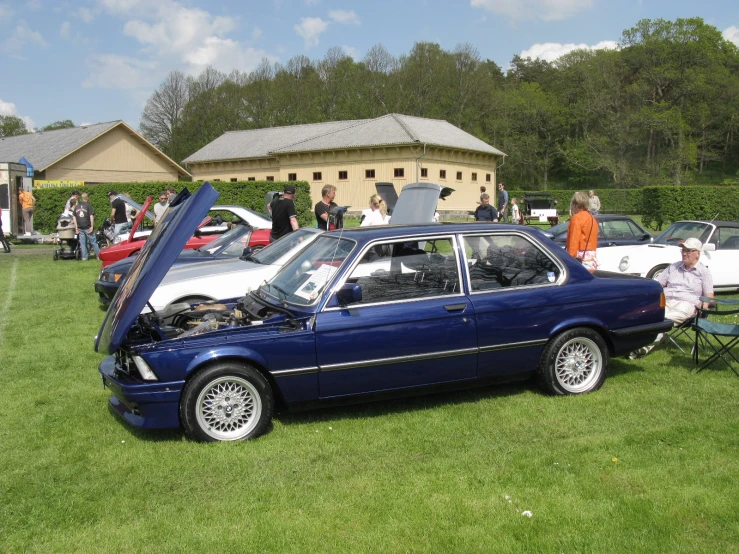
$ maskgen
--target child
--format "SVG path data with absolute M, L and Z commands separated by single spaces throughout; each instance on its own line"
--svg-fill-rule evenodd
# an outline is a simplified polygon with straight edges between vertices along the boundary
M 511 201 L 512 207 L 512 224 L 520 224 L 521 220 L 521 215 L 519 207 L 517 205 L 517 198 L 513 197 Z

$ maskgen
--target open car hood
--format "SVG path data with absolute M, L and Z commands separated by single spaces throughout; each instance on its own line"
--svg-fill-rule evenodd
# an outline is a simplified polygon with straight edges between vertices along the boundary
M 120 347 L 131 327 L 187 242 L 219 196 L 218 192 L 206 181 L 192 196 L 186 189 L 180 192 L 159 224 L 152 233 L 131 267 L 125 281 L 119 288 L 107 312 L 95 342 L 96 351 L 112 354 Z
M 451 194 L 455 190 L 438 184 L 424 182 L 408 184 L 403 188 L 392 213 L 390 224 L 395 225 L 432 223 L 439 202 Z

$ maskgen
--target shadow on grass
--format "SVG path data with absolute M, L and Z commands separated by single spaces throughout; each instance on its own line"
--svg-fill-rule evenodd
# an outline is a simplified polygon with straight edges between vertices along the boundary
M 404 396 L 374 400 L 370 399 L 350 401 L 341 404 L 318 406 L 310 410 L 291 412 L 284 410 L 274 416 L 284 425 L 312 423 L 318 421 L 327 422 L 365 418 L 371 418 L 438 408 L 446 406 L 475 403 L 480 401 L 517 395 L 527 391 L 545 394 L 536 383 L 535 378 L 524 380 L 453 391 L 446 391 L 419 393 L 413 396 Z

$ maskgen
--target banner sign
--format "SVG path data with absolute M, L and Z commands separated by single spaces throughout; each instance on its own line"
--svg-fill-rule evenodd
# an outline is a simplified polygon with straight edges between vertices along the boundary
M 35 180 L 33 184 L 33 188 L 41 189 L 48 188 L 71 188 L 84 187 L 85 183 L 84 181 L 70 180 Z

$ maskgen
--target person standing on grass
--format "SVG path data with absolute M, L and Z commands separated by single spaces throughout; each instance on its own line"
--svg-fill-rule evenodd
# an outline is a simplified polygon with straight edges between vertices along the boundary
M 88 195 L 84 192 L 81 196 L 81 201 L 75 207 L 74 212 L 75 229 L 78 234 L 79 246 L 81 249 L 81 257 L 82 261 L 87 261 L 88 257 L 88 240 L 93 248 L 97 258 L 99 255 L 99 248 L 94 231 L 94 210 L 88 202 Z
M 332 185 L 325 185 L 322 190 L 322 199 L 314 206 L 314 212 L 317 222 L 317 227 L 324 231 L 328 231 L 328 222 L 331 210 L 338 205 L 333 201 L 336 195 L 336 187 Z
M 598 214 L 601 209 L 601 202 L 599 198 L 595 193 L 594 190 L 590 190 L 588 194 L 589 194 L 589 211 L 593 214 Z
M 117 235 L 124 231 L 128 225 L 128 221 L 125 202 L 120 198 L 116 198 L 117 194 L 115 191 L 109 191 L 108 196 L 110 200 L 112 208 L 110 217 L 114 227 L 115 234 Z
M 598 269 L 596 253 L 598 238 L 598 223 L 589 211 L 589 198 L 584 192 L 578 191 L 573 196 L 570 207 L 572 215 L 569 224 L 566 242 L 566 249 L 568 253 L 579 261 L 591 273 Z
M 168 207 L 168 195 L 166 191 L 159 194 L 159 202 L 153 205 L 153 209 L 155 217 L 154 222 L 157 226 Z
M 517 204 L 517 198 L 515 197 L 511 198 L 512 211 L 512 224 L 521 224 L 521 216 L 520 209 Z
M 489 196 L 486 192 L 480 195 L 480 205 L 476 209 L 474 213 L 475 221 L 482 221 L 497 222 L 499 217 L 497 210 L 489 202 Z
M 272 230 L 270 236 L 270 243 L 298 229 L 297 213 L 294 201 L 296 190 L 295 186 L 291 185 L 285 185 L 282 197 L 278 197 L 270 203 L 272 218 Z
M 71 202 L 74 198 L 75 202 L 75 205 L 79 200 L 80 196 L 80 192 L 76 190 L 74 190 L 71 195 L 69 199 L 67 200 L 65 204 L 64 211 L 69 212 L 73 211 L 72 210 L 72 206 Z
M 498 217 L 501 222 L 506 222 L 506 215 L 508 206 L 508 202 L 509 198 L 508 193 L 505 189 L 505 185 L 501 181 L 498 185 L 499 194 L 498 192 Z
M 35 209 L 36 199 L 32 193 L 19 189 L 19 200 L 21 204 L 25 235 L 31 235 L 32 225 L 32 217 Z

